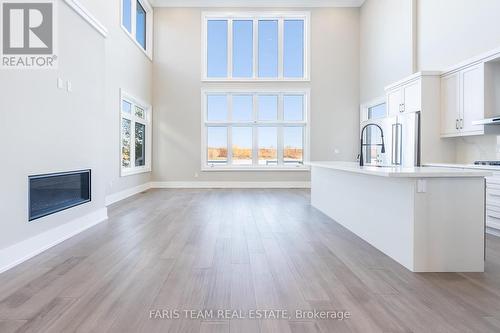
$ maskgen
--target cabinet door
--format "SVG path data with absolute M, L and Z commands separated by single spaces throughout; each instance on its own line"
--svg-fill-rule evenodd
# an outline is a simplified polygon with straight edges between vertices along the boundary
M 404 104 L 403 108 L 403 112 L 412 112 L 421 111 L 421 79 L 404 86 L 402 89 L 402 96 L 403 98 L 402 103 Z
M 401 89 L 396 89 L 388 92 L 387 93 L 387 105 L 388 115 L 391 116 L 396 116 L 400 113 L 400 109 L 402 101 L 401 94 Z
M 463 132 L 475 132 L 484 130 L 484 125 L 472 125 L 473 120 L 474 121 L 480 120 L 484 118 L 484 67 L 482 63 L 481 65 L 474 66 L 461 71 L 462 87 L 462 106 L 460 112 L 460 124 Z
M 460 79 L 459 73 L 455 73 L 441 78 L 441 135 L 450 135 L 459 133 L 458 123 L 460 104 L 459 100 L 460 92 Z

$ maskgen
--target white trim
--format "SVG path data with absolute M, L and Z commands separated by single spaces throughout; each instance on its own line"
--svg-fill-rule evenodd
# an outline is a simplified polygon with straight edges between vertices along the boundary
M 152 5 L 150 4 L 148 0 L 138 0 L 142 5 L 146 12 L 146 51 L 139 43 L 135 38 L 136 34 L 136 0 L 131 0 L 131 32 L 128 31 L 123 24 L 123 0 L 117 0 L 120 1 L 120 27 L 131 40 L 149 59 L 151 62 L 153 59 L 153 26 L 154 14 Z
M 361 123 L 368 120 L 368 110 L 372 107 L 387 103 L 385 95 L 379 97 L 369 101 L 361 104 L 360 107 L 360 123 Z M 386 107 L 386 116 L 388 116 L 388 111 Z
M 143 173 L 151 172 L 152 168 L 152 114 L 153 110 L 151 105 L 129 94 L 122 89 L 120 89 L 119 114 L 120 114 L 119 121 L 119 156 L 120 160 L 119 164 L 120 168 L 120 176 L 123 177 Z M 146 135 L 145 139 L 146 143 L 145 159 L 146 159 L 144 166 L 136 167 L 132 165 L 135 160 L 135 151 L 133 148 L 133 144 L 135 140 L 135 132 L 133 126 L 134 123 L 140 123 L 145 125 Z M 122 153 L 121 149 L 122 141 L 122 119 L 126 118 L 131 121 L 131 166 L 130 168 L 122 168 Z M 122 112 L 122 105 L 123 99 L 132 104 L 131 116 L 128 116 Z M 139 119 L 134 114 L 134 106 L 137 106 L 144 110 L 145 114 L 145 119 Z
M 108 206 L 125 199 L 129 197 L 148 190 L 152 188 L 151 187 L 152 183 L 148 182 L 137 186 L 132 188 L 127 189 L 119 192 L 108 195 L 105 199 L 105 205 Z
M 312 8 L 317 7 L 361 7 L 366 0 L 304 0 L 300 1 L 278 0 L 254 0 L 250 1 L 246 0 L 151 0 L 152 5 L 155 7 L 230 7 L 241 7 L 248 8 L 255 7 L 259 8 L 270 7 L 274 7 L 301 8 L 308 7 Z
M 201 41 L 202 39 L 201 62 L 202 67 L 201 76 L 201 82 L 310 82 L 311 64 L 310 48 L 311 30 L 310 11 L 250 11 L 246 12 L 240 11 L 225 11 L 221 12 L 213 11 L 203 11 L 201 14 Z M 253 72 L 252 77 L 246 78 L 232 77 L 232 58 L 233 54 L 232 45 L 232 21 L 235 20 L 253 20 Z M 258 19 L 272 19 L 278 21 L 278 77 L 274 78 L 262 78 L 258 77 Z M 228 64 L 227 77 L 208 78 L 207 73 L 208 68 L 207 39 L 207 23 L 209 19 L 218 20 L 228 20 L 227 48 Z M 304 38 L 303 45 L 304 49 L 303 60 L 303 77 L 299 78 L 290 78 L 284 77 L 284 54 L 283 50 L 284 36 L 284 20 L 289 19 L 300 19 L 304 20 Z
M 64 0 L 64 2 L 78 14 L 95 29 L 104 37 L 106 38 L 108 34 L 108 31 L 106 27 L 91 14 L 89 10 L 84 7 L 78 0 Z
M 54 246 L 104 221 L 108 218 L 107 213 L 107 208 L 102 208 L 96 211 L 49 230 L 40 234 L 0 250 L 0 273 L 8 270 Z
M 272 188 L 281 188 L 285 189 L 292 188 L 310 188 L 310 181 L 300 181 L 278 182 L 260 182 L 228 181 L 218 181 L 214 182 L 204 181 L 166 181 L 164 182 L 152 182 L 151 188 L 161 189 L 164 188 L 206 188 L 210 189 L 225 188 L 257 188 L 261 189 Z

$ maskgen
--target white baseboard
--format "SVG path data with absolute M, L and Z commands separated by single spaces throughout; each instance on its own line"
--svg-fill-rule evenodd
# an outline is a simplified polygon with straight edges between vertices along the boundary
M 28 239 L 24 240 L 9 247 L 0 250 L 0 273 L 1 273 L 29 259 L 54 246 L 62 242 L 107 219 L 107 208 L 102 208 L 94 212 L 81 217 Z
M 106 196 L 105 201 L 105 205 L 108 206 L 115 203 L 125 199 L 136 194 L 146 191 L 151 188 L 152 183 L 148 182 L 132 188 L 125 190 Z
M 165 182 L 151 182 L 151 188 L 258 188 L 262 189 L 269 188 L 310 188 L 310 182 L 293 181 L 287 182 L 241 182 L 232 182 L 228 181 L 214 182 L 207 182 L 203 181 L 193 182 L 188 182 L 169 181 Z

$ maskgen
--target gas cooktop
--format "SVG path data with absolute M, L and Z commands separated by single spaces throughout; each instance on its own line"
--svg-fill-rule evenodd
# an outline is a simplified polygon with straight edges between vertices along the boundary
M 500 161 L 476 161 L 475 160 L 474 165 L 478 165 L 495 166 L 500 166 Z

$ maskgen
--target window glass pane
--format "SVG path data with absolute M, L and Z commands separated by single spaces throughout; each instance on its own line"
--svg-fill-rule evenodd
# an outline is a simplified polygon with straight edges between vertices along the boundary
M 253 95 L 233 95 L 233 112 L 232 116 L 234 121 L 251 121 L 253 118 Z
M 252 136 L 252 127 L 232 127 L 232 163 L 235 165 L 252 165 Z
M 145 124 L 135 123 L 135 166 L 144 166 L 145 164 Z
M 258 24 L 258 77 L 278 77 L 278 20 L 260 20 Z
M 227 127 L 207 127 L 207 163 L 210 165 L 222 165 L 227 164 Z
M 386 113 L 386 104 L 384 103 L 368 108 L 368 119 L 376 119 L 385 117 Z
M 124 100 L 122 100 L 122 112 L 124 113 L 131 114 L 132 104 Z
M 258 161 L 259 165 L 266 165 L 264 166 L 273 165 L 277 165 L 277 127 L 258 127 Z
M 300 78 L 304 76 L 304 20 L 284 20 L 284 43 L 283 47 L 284 57 L 283 63 L 284 69 L 284 76 L 290 78 Z
M 284 164 L 287 165 L 299 164 L 303 164 L 303 127 L 285 127 L 284 130 L 283 137 L 284 153 L 283 151 Z
M 131 28 L 132 24 L 131 23 L 131 0 L 122 0 L 122 24 L 130 34 L 132 30 Z
M 223 77 L 227 77 L 227 45 L 228 41 L 227 34 L 227 20 L 209 20 L 207 24 L 207 76 L 210 78 Z
M 223 121 L 228 119 L 228 114 L 227 95 L 207 95 L 207 121 Z
M 136 16 L 136 38 L 137 42 L 141 45 L 144 50 L 146 50 L 146 12 L 144 8 L 142 6 L 139 1 L 137 1 Z
M 304 119 L 303 104 L 303 95 L 284 95 L 284 121 L 301 121 Z
M 258 119 L 261 120 L 273 121 L 277 120 L 278 108 L 278 95 L 258 95 Z
M 135 106 L 135 116 L 140 118 L 143 119 L 145 118 L 145 111 L 141 108 L 137 106 Z
M 233 20 L 233 71 L 232 76 L 246 78 L 253 76 L 253 20 Z
M 121 141 L 122 161 L 122 167 L 127 168 L 131 167 L 131 153 L 130 149 L 131 145 L 131 121 L 127 119 L 122 118 L 121 135 L 122 143 Z

